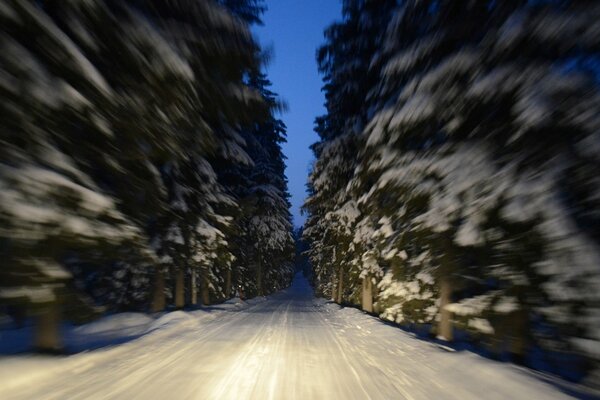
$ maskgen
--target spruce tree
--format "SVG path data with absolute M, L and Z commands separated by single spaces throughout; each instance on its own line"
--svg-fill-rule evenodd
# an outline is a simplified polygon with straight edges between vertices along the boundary
M 591 172 L 596 164 L 597 135 L 598 77 L 592 66 L 599 50 L 594 35 L 599 8 L 584 1 L 536 2 L 453 2 L 439 1 L 397 2 L 384 27 L 373 31 L 356 29 L 357 21 L 370 21 L 369 6 L 378 2 L 347 1 L 343 21 L 329 28 L 325 74 L 328 114 L 316 124 L 322 140 L 315 146 L 317 159 L 310 180 L 306 236 L 311 242 L 310 254 L 318 292 L 332 295 L 335 300 L 370 306 L 369 297 L 374 300 L 373 309 L 383 317 L 408 326 L 432 326 L 431 332 L 451 341 L 454 328 L 464 329 L 498 355 L 508 351 L 516 361 L 524 361 L 533 344 L 555 351 L 566 352 L 590 359 L 598 359 L 590 349 L 597 339 L 597 325 L 592 318 L 597 302 L 594 288 L 599 254 L 595 196 L 597 183 Z M 365 54 L 361 63 L 343 53 L 360 54 L 353 45 L 361 40 L 381 43 Z M 370 296 L 358 296 L 360 277 L 375 277 L 376 291 Z M 358 122 L 352 141 L 344 123 Z M 341 234 L 346 229 L 355 234 L 351 246 Z M 368 281 L 363 280 L 361 291 L 368 294 Z M 345 99 L 358 110 L 344 109 Z M 365 97 L 352 97 L 354 87 Z
M 0 247 L 6 264 L 1 273 L 0 298 L 3 304 L 18 305 L 32 315 L 39 315 L 38 347 L 56 351 L 61 345 L 57 327 L 62 317 L 78 320 L 101 305 L 112 311 L 139 309 L 163 310 L 172 296 L 178 309 L 196 301 L 198 289 L 205 304 L 231 296 L 233 261 L 241 243 L 248 249 L 257 243 L 251 236 L 237 242 L 235 217 L 240 216 L 240 182 L 252 176 L 252 193 L 267 187 L 259 203 L 270 228 L 257 248 L 269 262 L 264 281 L 264 294 L 289 283 L 291 250 L 289 205 L 281 149 L 285 128 L 275 117 L 275 95 L 266 89 L 267 83 L 249 82 L 249 77 L 258 76 L 264 57 L 247 24 L 259 22 L 263 7 L 260 1 L 123 1 L 101 0 L 64 2 L 55 0 L 8 1 L 0 8 L 2 60 L 0 87 L 1 148 L 0 183 L 2 190 Z M 248 169 L 249 173 L 233 182 L 215 171 Z M 251 132 L 256 143 L 256 169 L 243 132 Z

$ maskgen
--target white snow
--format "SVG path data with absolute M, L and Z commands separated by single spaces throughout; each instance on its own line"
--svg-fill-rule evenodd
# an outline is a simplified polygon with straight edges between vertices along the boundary
M 292 287 L 269 298 L 259 298 L 246 303 L 235 299 L 220 305 L 196 311 L 167 313 L 156 320 L 139 314 L 116 315 L 81 328 L 78 332 L 96 335 L 120 329 L 147 333 L 139 338 L 116 346 L 65 357 L 21 356 L 4 357 L 0 362 L 0 399 L 20 399 L 303 399 L 567 399 L 567 395 L 529 370 L 489 360 L 468 352 L 451 352 L 430 342 L 419 340 L 412 335 L 352 308 L 341 309 L 338 305 L 314 298 L 306 281 L 298 276 Z
M 80 50 L 68 37 L 64 32 L 59 29 L 49 17 L 32 5 L 25 3 L 19 4 L 32 19 L 49 37 L 53 41 L 60 44 L 67 54 L 70 59 L 68 61 L 71 66 L 75 68 L 99 89 L 103 91 L 106 95 L 110 95 L 111 91 L 103 77 L 95 68 L 89 60 L 87 60 Z
M 514 297 L 510 296 L 508 297 L 503 297 L 494 305 L 493 310 L 497 313 L 502 314 L 506 314 L 510 313 L 519 309 L 518 300 Z
M 18 287 L 5 287 L 0 289 L 0 299 L 15 298 L 21 298 L 19 297 L 27 298 L 34 303 L 44 303 L 53 301 L 56 297 L 51 287 L 45 286 L 30 286 L 26 287 L 22 286 Z
M 468 321 L 468 325 L 469 327 L 486 334 L 493 334 L 494 330 L 488 320 L 481 318 L 473 318 Z
M 489 306 L 497 292 L 492 292 L 489 294 L 481 295 L 465 299 L 457 303 L 453 303 L 445 306 L 445 309 L 451 312 L 460 316 L 464 316 L 479 315 L 485 310 L 489 308 Z
M 78 336 L 81 335 L 83 340 L 85 336 L 94 335 L 107 335 L 112 334 L 116 336 L 120 336 L 141 334 L 146 331 L 155 320 L 151 317 L 142 313 L 127 312 L 109 316 L 82 326 L 74 328 L 73 333 Z

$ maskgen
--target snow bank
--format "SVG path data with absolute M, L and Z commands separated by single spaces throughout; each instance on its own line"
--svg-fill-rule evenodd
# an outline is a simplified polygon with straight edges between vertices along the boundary
M 129 335 L 130 334 L 142 334 L 155 319 L 146 314 L 130 312 L 126 312 L 108 316 L 87 324 L 74 328 L 73 333 L 77 335 L 93 335 L 117 333 Z
M 333 302 L 322 302 L 318 308 L 326 315 L 325 319 L 339 335 L 342 348 L 351 348 L 358 356 L 349 359 L 363 381 L 363 385 L 374 385 L 367 378 L 369 369 L 385 372 L 390 380 L 380 384 L 397 387 L 405 398 L 418 399 L 438 398 L 457 399 L 564 399 L 572 397 L 597 398 L 591 389 L 564 381 L 556 377 L 511 364 L 487 359 L 469 351 L 458 351 L 431 341 L 419 339 L 415 334 L 384 323 L 378 318 L 351 307 L 344 308 Z M 389 377 L 394 377 L 403 384 L 398 385 Z
M 253 299 L 254 305 L 234 299 L 223 304 L 188 312 L 180 311 L 162 315 L 152 323 L 158 330 L 123 345 L 64 358 L 24 357 L 3 359 L 0 363 L 0 399 L 52 398 L 133 398 L 156 399 L 174 398 L 225 399 L 275 399 L 298 400 L 333 398 L 354 399 L 533 399 L 564 399 L 581 394 L 575 386 L 513 365 L 490 360 L 466 351 L 455 351 L 415 337 L 357 309 L 345 308 L 322 299 L 315 299 L 307 282 L 296 280 L 295 286 L 269 297 Z M 138 317 L 96 323 L 87 330 L 98 332 L 119 324 L 130 326 Z M 221 316 L 206 324 L 198 322 L 216 315 Z M 238 303 L 244 308 L 245 312 L 237 312 Z
M 158 329 L 162 329 L 176 325 L 181 324 L 192 324 L 195 322 L 195 318 L 189 313 L 182 311 L 175 311 L 166 314 L 160 317 L 156 320 L 148 327 L 147 331 L 149 332 Z

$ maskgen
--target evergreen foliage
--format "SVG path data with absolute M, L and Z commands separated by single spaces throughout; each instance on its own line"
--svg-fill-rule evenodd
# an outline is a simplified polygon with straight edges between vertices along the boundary
M 3 264 L 0 274 L 0 301 L 34 316 L 60 312 L 67 318 L 79 320 L 100 306 L 114 310 L 149 309 L 160 311 L 171 300 L 177 308 L 198 302 L 197 293 L 205 304 L 233 297 L 232 276 L 241 284 L 257 288 L 244 295 L 266 294 L 290 284 L 293 247 L 287 188 L 281 146 L 285 136 L 285 125 L 275 117 L 280 105 L 261 70 L 263 62 L 261 49 L 251 33 L 249 24 L 258 23 L 264 7 L 261 1 L 135 0 L 9 0 L 0 5 L 0 195 L 0 246 Z M 262 275 L 247 273 L 262 264 Z M 40 347 L 60 347 L 60 343 L 45 342 Z M 237 176 L 228 178 L 223 171 Z
M 600 120 L 598 114 L 600 95 L 597 66 L 600 7 L 587 1 L 517 1 L 513 2 L 393 1 L 360 0 L 344 2 L 344 20 L 329 27 L 318 57 L 324 76 L 327 114 L 316 121 L 320 141 L 313 146 L 317 159 L 309 181 L 308 220 L 304 235 L 311 242 L 310 255 L 317 291 L 339 302 L 357 304 L 403 326 L 425 328 L 442 339 L 452 340 L 456 328 L 467 332 L 496 356 L 511 354 L 514 360 L 527 362 L 534 348 L 542 348 L 550 365 L 558 354 L 570 354 L 578 374 L 600 359 L 599 291 L 600 242 L 598 238 L 598 179 L 592 171 L 598 169 Z

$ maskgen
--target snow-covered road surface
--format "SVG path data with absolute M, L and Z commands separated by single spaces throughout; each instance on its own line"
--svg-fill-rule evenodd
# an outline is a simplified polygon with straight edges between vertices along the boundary
M 46 357 L 10 357 L 0 361 L 0 399 L 150 399 L 171 400 L 184 399 L 282 399 L 286 400 L 337 399 L 550 399 L 570 398 L 555 387 L 535 378 L 531 373 L 513 366 L 488 360 L 467 352 L 449 352 L 388 325 L 355 309 L 341 309 L 336 305 L 314 298 L 306 281 L 298 276 L 291 288 L 239 311 L 224 310 L 206 319 L 206 313 L 172 313 L 172 320 L 139 339 L 113 347 L 58 359 Z

